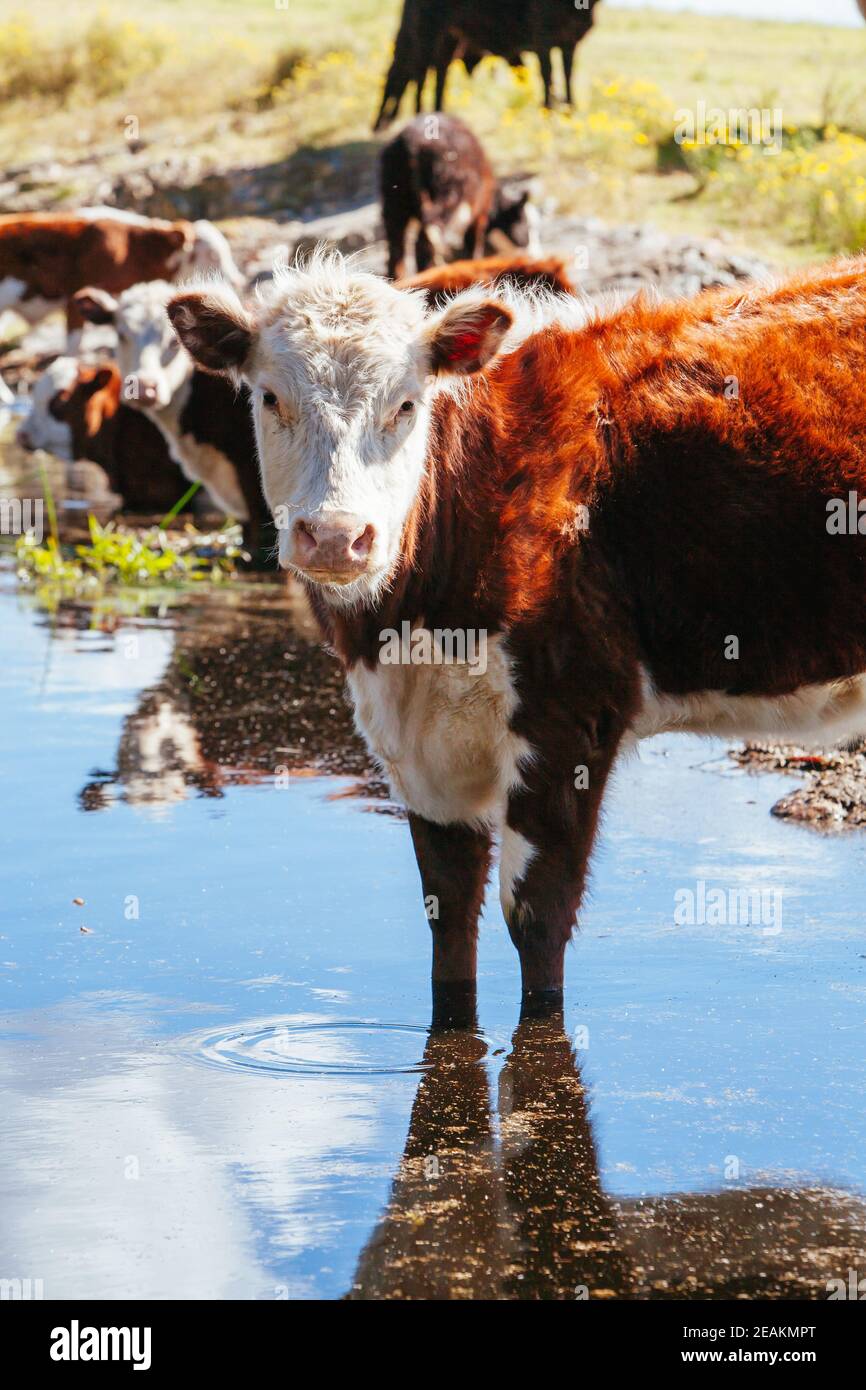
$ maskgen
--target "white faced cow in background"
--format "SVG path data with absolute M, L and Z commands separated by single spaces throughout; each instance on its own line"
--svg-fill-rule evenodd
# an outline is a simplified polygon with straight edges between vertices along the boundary
M 61 459 L 72 461 L 72 450 L 69 426 L 54 415 L 50 407 L 52 402 L 60 392 L 69 389 L 76 380 L 80 365 L 77 357 L 61 356 L 48 365 L 35 382 L 29 397 L 27 414 L 16 432 L 16 439 L 20 446 L 28 450 L 46 450 Z
M 267 509 L 261 490 L 252 424 L 246 400 L 226 380 L 199 370 L 177 340 L 166 313 L 166 304 L 176 288 L 165 282 L 156 281 L 135 285 L 117 297 L 93 286 L 76 293 L 73 301 L 85 321 L 113 326 L 117 334 L 117 364 L 121 375 L 123 404 L 142 410 L 162 433 L 170 453 L 188 479 L 201 481 L 219 508 L 244 523 L 245 545 L 262 564 L 270 547 L 270 528 Z
M 494 830 L 501 834 L 500 894 L 530 1003 L 560 998 L 564 950 L 576 917 L 606 778 L 622 743 L 666 729 L 832 739 L 866 728 L 866 535 L 827 524 L 835 499 L 866 493 L 866 263 L 856 259 L 798 275 L 781 286 L 736 286 L 674 303 L 631 302 L 598 319 L 562 297 L 538 314 L 471 290 L 430 315 L 420 299 L 331 256 L 278 276 L 265 300 L 249 309 L 219 287 L 176 292 L 168 311 L 183 342 L 202 365 L 249 381 L 266 494 L 280 525 L 280 559 L 303 576 L 325 632 L 346 665 L 359 725 L 408 809 L 434 940 L 434 982 L 464 995 L 474 986 L 477 924 Z

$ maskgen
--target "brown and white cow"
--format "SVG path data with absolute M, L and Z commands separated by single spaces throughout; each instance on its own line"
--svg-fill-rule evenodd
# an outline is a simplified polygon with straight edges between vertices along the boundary
M 19 444 L 26 449 L 45 449 L 68 461 L 87 459 L 103 467 L 112 490 L 119 495 L 126 508 L 142 512 L 167 512 L 181 497 L 187 486 L 177 463 L 171 457 L 162 434 L 142 412 L 130 408 L 121 400 L 121 376 L 114 363 L 87 364 L 72 358 L 58 358 L 39 379 L 31 396 L 29 410 L 16 435 Z
M 70 351 L 76 350 L 83 322 L 73 300 L 75 292 L 91 284 L 115 294 L 137 283 L 150 280 L 173 280 L 192 273 L 216 272 L 240 288 L 244 282 L 222 233 L 208 221 L 164 221 L 108 208 L 92 208 L 69 214 L 36 213 L 0 215 L 0 311 L 13 310 L 32 325 L 58 309 L 66 308 Z
M 77 358 L 70 356 L 60 356 L 50 362 L 36 379 L 29 396 L 27 413 L 16 432 L 16 442 L 27 451 L 44 450 L 67 462 L 73 459 L 71 435 L 68 425 L 57 418 L 50 407 L 60 392 L 72 388 L 76 380 L 80 364 Z
M 866 260 L 843 261 L 771 286 L 725 287 L 679 303 L 639 299 L 595 316 L 573 299 L 526 306 L 471 290 L 431 315 L 420 299 L 333 257 L 281 274 L 264 301 L 246 309 L 229 290 L 206 288 L 176 294 L 168 311 L 187 349 L 209 370 L 223 370 L 250 383 L 266 495 L 280 526 L 280 560 L 303 577 L 327 637 L 345 663 L 360 728 L 407 808 L 433 931 L 433 981 L 468 991 L 476 972 L 476 928 L 495 832 L 501 836 L 500 897 L 530 999 L 555 997 L 562 987 L 564 950 L 576 919 L 605 783 L 619 749 L 662 730 L 834 740 L 866 729 L 866 499 L 866 416 Z M 485 661 L 469 660 L 469 633 L 485 636 Z
M 170 454 L 188 479 L 202 482 L 218 508 L 243 523 L 244 542 L 257 566 L 268 567 L 273 546 L 272 527 L 262 492 L 253 428 L 244 388 L 239 394 L 224 378 L 199 370 L 177 341 L 166 313 L 166 304 L 177 288 L 161 280 L 133 286 L 116 297 L 94 286 L 78 291 L 73 302 L 84 320 L 114 327 L 118 336 L 117 365 L 123 383 L 122 399 L 131 409 L 140 411 L 161 432 Z
M 565 258 L 556 256 L 538 258 L 522 255 L 498 255 L 457 261 L 441 266 L 437 266 L 394 282 L 399 289 L 417 289 L 423 291 L 430 307 L 441 307 L 458 292 L 479 285 L 486 285 L 494 288 L 504 285 L 525 289 L 544 289 L 560 294 L 572 295 L 576 293 L 575 287 L 568 274 Z

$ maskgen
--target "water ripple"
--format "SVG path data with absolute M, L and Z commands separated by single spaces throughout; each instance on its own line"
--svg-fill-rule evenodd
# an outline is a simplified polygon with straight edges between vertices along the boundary
M 260 1020 L 198 1035 L 188 1041 L 185 1051 L 190 1052 L 196 1060 L 223 1068 L 249 1070 L 275 1075 L 292 1074 L 314 1076 L 370 1076 L 421 1073 L 428 1069 L 423 1058 L 428 1029 L 422 1025 L 381 1023 L 374 1021 L 333 1019 L 301 1023 L 279 1018 L 272 1020 Z

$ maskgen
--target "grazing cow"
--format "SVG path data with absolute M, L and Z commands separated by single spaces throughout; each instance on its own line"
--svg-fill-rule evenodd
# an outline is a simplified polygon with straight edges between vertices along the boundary
M 196 369 L 190 357 L 181 349 L 164 310 L 176 287 L 157 280 L 129 288 L 116 298 L 100 288 L 88 287 L 74 295 L 75 306 L 85 321 L 115 327 L 118 337 L 118 367 L 123 383 L 123 400 L 130 408 L 140 410 L 162 433 L 170 454 L 188 479 L 201 481 L 219 509 L 243 522 L 245 545 L 258 565 L 267 566 L 273 546 L 272 530 L 260 483 L 254 436 L 245 390 L 239 393 L 223 378 Z
M 416 118 L 382 149 L 380 169 L 382 212 L 388 246 L 388 276 L 400 279 L 405 273 L 406 241 L 410 228 L 418 227 L 414 253 L 418 272 L 445 261 L 446 239 L 461 242 L 464 257 L 482 257 L 486 241 L 497 252 L 526 248 L 534 255 L 537 250 L 537 213 L 529 204 L 526 190 L 516 195 L 497 182 L 481 143 L 469 128 L 457 118 L 441 115 Z
M 866 259 L 838 262 L 773 286 L 725 287 L 676 303 L 642 298 L 595 316 L 576 300 L 558 298 L 547 307 L 470 290 L 431 315 L 420 298 L 322 255 L 306 267 L 283 271 L 262 303 L 247 310 L 229 289 L 184 290 L 168 306 L 187 350 L 209 369 L 243 376 L 250 385 L 266 495 L 279 523 L 280 561 L 304 578 L 323 629 L 345 665 L 360 728 L 407 808 L 432 927 L 434 982 L 469 990 L 475 975 L 476 930 L 495 830 L 501 835 L 500 896 L 530 1001 L 557 997 L 607 777 L 621 747 L 664 730 L 826 742 L 866 730 L 866 520 L 866 323 Z
M 240 288 L 243 282 L 224 237 L 210 222 L 164 221 L 104 208 L 93 208 L 70 214 L 35 213 L 0 215 L 0 312 L 12 309 L 32 325 L 59 308 L 66 308 L 70 352 L 76 349 L 83 322 L 74 303 L 74 292 L 92 284 L 115 294 L 142 281 L 179 278 L 192 272 L 217 272 Z
M 44 448 L 67 460 L 89 459 L 104 468 L 113 491 L 120 495 L 126 508 L 144 513 L 169 511 L 187 489 L 182 472 L 170 455 L 162 434 L 144 415 L 121 402 L 121 376 L 115 364 L 89 365 L 67 358 L 59 358 L 40 379 L 32 395 L 29 412 L 18 432 L 18 442 L 27 449 Z M 47 380 L 52 385 L 50 391 L 41 384 Z
M 381 130 L 395 117 L 407 86 L 416 83 L 416 111 L 421 112 L 423 89 L 429 67 L 436 69 L 435 110 L 443 110 L 447 73 L 451 62 L 461 58 L 470 74 L 485 54 L 501 56 L 513 66 L 521 66 L 526 51 L 538 54 L 544 88 L 544 105 L 550 107 L 553 103 L 552 49 L 560 48 L 568 102 L 575 106 L 574 61 L 577 46 L 592 26 L 595 0 L 587 0 L 586 6 L 578 7 L 570 0 L 405 0 L 394 51 L 374 129 Z
M 78 358 L 63 356 L 54 359 L 38 376 L 29 395 L 27 414 L 16 432 L 16 442 L 27 451 L 44 450 L 61 459 L 73 461 L 71 434 L 68 424 L 59 420 L 52 410 L 52 404 L 60 393 L 71 388 L 76 380 L 80 365 Z
M 441 307 L 458 292 L 480 284 L 494 287 L 507 284 L 519 288 L 539 288 L 565 295 L 574 295 L 575 288 L 567 273 L 565 259 L 555 256 L 539 259 L 523 256 L 491 256 L 472 260 L 456 261 L 441 267 L 435 267 L 396 282 L 396 287 L 402 289 L 417 289 L 424 292 L 429 308 Z
M 544 90 L 544 107 L 553 106 L 553 82 L 551 50 L 558 48 L 561 54 L 567 99 L 572 108 L 576 105 L 575 78 L 575 57 L 577 46 L 592 27 L 595 0 L 586 0 L 586 5 L 578 7 L 573 0 L 480 0 L 447 0 L 447 27 L 436 56 L 436 109 L 443 109 L 445 84 L 448 66 L 454 58 L 462 57 L 467 49 L 473 55 L 479 51 L 503 56 L 514 66 L 528 50 L 538 56 Z

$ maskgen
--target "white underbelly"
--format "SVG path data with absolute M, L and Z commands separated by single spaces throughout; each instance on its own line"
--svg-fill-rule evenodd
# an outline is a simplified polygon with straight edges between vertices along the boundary
M 372 671 L 358 663 L 348 676 L 358 726 L 388 779 L 394 796 L 419 815 L 438 823 L 501 823 L 510 788 L 520 783 L 520 763 L 531 754 L 527 743 L 510 730 L 509 721 L 516 704 L 509 659 L 498 637 L 486 641 L 486 670 L 474 672 L 467 663 L 378 665 Z
M 645 672 L 642 708 L 632 726 L 633 733 L 639 740 L 662 732 L 679 731 L 733 738 L 774 739 L 789 742 L 836 743 L 866 732 L 866 673 L 824 684 L 806 685 L 786 695 L 770 697 L 728 695 L 723 692 L 708 691 L 682 696 L 672 696 L 658 693 Z

